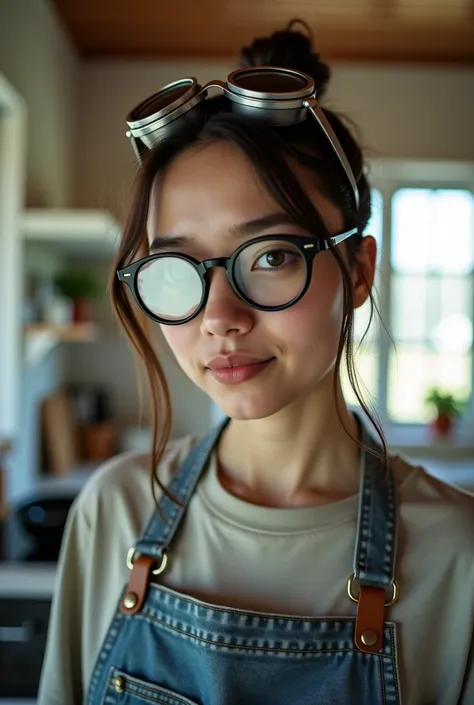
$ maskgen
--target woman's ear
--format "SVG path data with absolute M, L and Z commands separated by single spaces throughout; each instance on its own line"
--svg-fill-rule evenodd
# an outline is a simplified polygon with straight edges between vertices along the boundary
M 371 236 L 366 236 L 362 238 L 360 247 L 355 256 L 357 261 L 357 265 L 353 267 L 353 284 L 354 308 L 360 308 L 365 302 L 369 296 L 373 285 L 375 274 L 377 251 L 377 244 L 375 238 Z

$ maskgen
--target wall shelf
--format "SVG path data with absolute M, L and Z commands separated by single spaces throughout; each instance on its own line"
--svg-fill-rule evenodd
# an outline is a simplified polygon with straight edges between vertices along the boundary
M 120 225 L 107 210 L 91 209 L 27 209 L 23 212 L 21 227 L 24 243 L 36 243 L 44 245 L 54 245 L 59 253 L 70 256 L 79 256 L 85 258 L 96 258 L 100 256 L 110 257 L 117 251 L 120 234 Z
M 24 245 L 31 247 L 32 257 L 36 267 L 40 266 L 46 268 L 45 262 L 54 269 L 58 265 L 50 263 L 84 260 L 94 263 L 112 258 L 118 247 L 121 229 L 119 224 L 108 211 L 99 209 L 45 209 L 24 209 L 21 218 L 21 232 Z M 44 323 L 34 323 L 23 326 L 24 354 L 24 365 L 29 366 L 37 365 L 59 343 L 73 343 L 92 342 L 98 338 L 98 327 L 92 323 L 59 325 Z
M 24 326 L 23 330 L 24 340 L 24 361 L 27 366 L 32 366 L 36 364 L 57 345 L 61 343 L 84 343 L 91 342 L 97 339 L 98 335 L 98 329 L 96 325 L 92 323 L 81 323 L 62 325 L 54 325 L 46 323 L 32 323 Z

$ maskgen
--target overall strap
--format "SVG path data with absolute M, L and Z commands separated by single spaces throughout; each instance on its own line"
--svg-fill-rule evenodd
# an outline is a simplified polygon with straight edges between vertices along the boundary
M 165 570 L 168 559 L 168 549 L 181 523 L 201 474 L 206 467 L 212 450 L 230 419 L 226 418 L 195 444 L 173 478 L 168 489 L 172 496 L 178 500 L 179 504 L 163 493 L 144 533 L 135 546 L 131 548 L 127 557 L 127 564 L 130 569 L 130 577 L 119 608 L 124 614 L 133 615 L 139 612 L 143 604 L 149 584 L 151 574 L 158 575 Z
M 382 448 L 373 438 L 362 425 L 361 441 L 369 448 L 365 452 L 364 470 L 361 474 L 360 485 L 357 535 L 354 556 L 354 576 L 361 585 L 388 588 L 393 584 L 394 576 L 397 533 L 397 518 L 394 480 L 391 463 L 386 468 L 381 457 Z
M 207 465 L 211 454 L 229 420 L 225 418 L 206 435 L 196 443 L 174 476 L 168 488 L 170 494 L 178 500 L 180 504 L 176 503 L 163 492 L 158 503 L 159 510 L 155 511 L 145 531 L 135 547 L 136 553 L 154 558 L 161 558 L 170 545 L 176 533 L 183 518 L 200 477 Z
M 398 598 L 398 587 L 394 577 L 395 569 L 397 534 L 397 514 L 394 477 L 391 462 L 386 465 L 383 461 L 382 448 L 368 432 L 361 420 L 357 419 L 361 429 L 361 441 L 367 448 L 364 453 L 364 466 L 360 481 L 358 518 L 354 557 L 353 573 L 348 583 L 348 595 L 357 605 L 357 613 L 354 640 L 357 648 L 367 653 L 379 653 L 383 646 L 385 612 Z M 354 594 L 354 582 L 359 584 L 358 595 Z

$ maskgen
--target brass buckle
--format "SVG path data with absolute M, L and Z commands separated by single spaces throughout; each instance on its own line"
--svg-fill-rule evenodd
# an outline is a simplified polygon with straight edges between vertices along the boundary
M 392 596 L 390 600 L 384 603 L 385 607 L 389 607 L 393 605 L 398 600 L 399 594 L 399 590 L 397 582 L 394 580 L 391 585 L 392 589 Z M 348 581 L 347 588 L 348 595 L 350 599 L 354 602 L 358 604 L 359 598 L 354 595 L 353 590 L 353 584 L 356 578 L 354 572 L 350 577 Z
M 133 570 L 134 563 L 139 554 L 136 551 L 134 547 L 129 549 L 127 554 L 126 563 L 129 570 Z M 168 555 L 166 551 L 164 551 L 162 557 L 161 563 L 159 567 L 151 571 L 153 575 L 158 575 L 163 572 L 166 568 L 168 561 Z

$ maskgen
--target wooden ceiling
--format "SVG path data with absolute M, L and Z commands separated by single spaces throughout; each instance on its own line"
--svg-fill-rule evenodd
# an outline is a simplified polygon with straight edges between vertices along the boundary
M 218 57 L 223 58 L 235 56 L 241 46 L 247 45 L 257 36 L 266 35 L 285 26 L 290 19 L 297 17 L 305 20 L 313 30 L 318 50 L 324 58 L 336 60 L 397 61 L 423 63 L 474 64 L 474 0 L 50 0 L 57 8 L 80 54 L 88 58 Z

